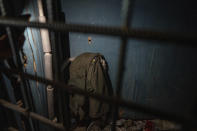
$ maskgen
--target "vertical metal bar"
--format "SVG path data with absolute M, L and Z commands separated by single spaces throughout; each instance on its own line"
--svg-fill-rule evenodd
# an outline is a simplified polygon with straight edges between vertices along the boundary
M 60 121 L 62 121 L 66 129 L 69 129 L 70 125 L 70 113 L 68 107 L 68 102 L 69 96 L 67 92 L 63 92 L 57 88 L 55 96 L 57 96 L 57 101 L 56 99 L 58 106 L 58 116 Z M 53 56 L 54 75 L 54 79 L 57 81 L 64 81 L 64 79 L 59 67 L 60 67 L 60 61 L 61 61 L 58 55 L 59 51 L 58 49 L 61 49 L 57 46 L 61 46 L 59 45 L 60 44 L 56 45 L 56 40 L 55 35 L 57 35 L 53 32 L 51 32 L 51 40 Z M 54 4 L 52 0 L 47 0 L 47 4 L 48 20 L 49 22 L 53 22 L 54 18 L 53 13 L 53 4 Z M 53 1 L 56 2 L 58 1 Z
M 66 41 L 65 38 L 68 37 L 69 33 L 67 32 L 63 33 L 63 34 L 58 32 L 57 35 L 57 47 L 58 51 L 59 63 L 58 67 L 62 67 L 61 66 L 64 60 L 70 58 L 64 54 L 69 54 L 70 56 L 69 48 L 64 46 L 62 46 L 66 44 L 69 45 L 67 38 Z M 62 99 L 62 105 L 63 121 L 64 125 L 68 131 L 69 129 L 70 131 L 71 123 L 71 118 L 69 104 L 70 102 L 69 97 L 69 93 L 67 92 L 62 92 L 60 91 Z M 61 0 L 56 0 L 55 4 L 55 13 L 58 17 L 57 16 L 56 20 L 64 22 L 66 22 L 64 18 L 65 17 L 64 13 L 61 12 Z M 68 69 L 62 72 L 60 69 L 61 68 L 58 68 L 60 75 L 60 81 L 61 81 L 65 83 L 68 81 Z M 66 48 L 66 50 L 64 49 L 63 51 L 63 48 Z M 62 41 L 63 38 L 65 41 Z
M 15 64 L 18 69 L 22 71 L 23 70 L 22 68 L 22 64 L 20 60 L 19 51 L 18 47 L 17 46 L 14 42 L 13 35 L 11 31 L 10 27 L 6 27 L 6 31 L 8 36 L 9 42 L 11 49 L 11 50 Z M 29 105 L 28 101 L 31 101 L 30 95 L 27 96 L 26 92 L 27 93 L 28 93 L 25 79 L 21 77 L 20 76 L 21 81 L 21 85 L 20 87 L 23 98 L 24 103 L 26 108 L 28 109 L 32 107 L 33 106 L 29 107 Z M 4 6 L 3 0 L 0 0 L 0 6 L 2 14 L 2 16 L 6 16 L 6 10 Z M 30 118 L 29 121 L 30 127 L 32 131 L 34 130 L 32 121 Z
M 56 47 L 55 42 L 55 33 L 51 31 L 50 30 L 50 35 L 49 33 L 50 39 L 52 50 L 52 55 L 53 53 L 52 58 L 53 74 L 54 74 L 53 76 L 54 80 L 58 81 L 59 80 L 58 71 L 58 60 Z M 59 93 L 61 92 L 57 89 L 55 89 L 54 96 L 55 96 L 54 100 L 55 98 L 55 103 L 53 104 L 57 104 L 57 118 L 59 122 L 62 122 L 63 121 L 63 117 L 62 110 L 61 101 L 62 101 Z M 46 1 L 47 7 L 47 12 L 48 18 L 48 22 L 53 22 L 53 11 L 52 0 L 48 0 Z
M 122 84 L 124 75 L 124 71 L 126 58 L 127 51 L 128 37 L 123 37 L 121 38 L 122 40 L 122 44 L 121 44 L 119 52 L 120 52 L 119 57 L 118 70 L 116 84 L 116 96 L 119 98 L 121 98 L 122 90 Z M 128 31 L 129 27 L 131 23 L 131 18 L 130 20 L 132 11 L 131 4 L 132 6 L 134 4 L 134 0 L 124 0 L 122 2 L 122 13 L 124 21 L 123 25 L 123 29 L 125 29 L 125 31 Z M 113 120 L 112 131 L 116 131 L 115 125 L 116 123 L 117 118 L 118 120 L 119 114 L 119 106 L 116 105 L 114 109 L 113 116 Z M 132 1 L 132 3 L 130 2 Z

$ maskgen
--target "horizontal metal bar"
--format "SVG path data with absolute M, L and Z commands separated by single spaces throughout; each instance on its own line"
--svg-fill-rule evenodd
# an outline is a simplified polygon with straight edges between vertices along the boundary
M 32 119 L 38 120 L 44 124 L 45 124 L 60 130 L 65 130 L 64 126 L 62 124 L 56 123 L 40 115 L 33 112 L 29 112 L 29 111 L 16 105 L 6 101 L 2 99 L 0 99 L 0 105 L 4 107 L 18 112 L 23 115 L 27 117 L 34 118 Z
M 10 127 L 6 130 L 9 131 L 20 131 L 18 129 L 11 127 Z
M 51 85 L 57 88 L 60 88 L 69 92 L 70 92 L 85 96 L 88 96 L 95 99 L 111 105 L 115 105 L 127 108 L 128 109 L 143 113 L 155 116 L 156 117 L 166 120 L 168 120 L 176 122 L 180 124 L 185 125 L 191 127 L 195 127 L 197 123 L 196 124 L 195 120 L 182 116 L 180 116 L 174 113 L 171 113 L 163 111 L 153 108 L 142 105 L 129 101 L 121 99 L 117 97 L 114 97 L 104 96 L 101 94 L 93 94 L 89 93 L 82 89 L 67 85 L 64 83 L 50 80 L 40 77 L 25 73 L 19 71 L 14 69 L 0 68 L 0 72 L 3 72 L 9 75 L 10 74 L 16 74 L 22 77 L 24 77 L 28 79 L 35 80 L 42 83 L 49 85 Z
M 172 42 L 174 43 L 168 43 L 171 44 L 184 45 L 188 46 L 192 46 L 196 47 L 197 45 L 197 37 L 195 36 L 187 36 L 179 35 L 171 33 L 165 33 L 153 31 L 146 30 L 128 29 L 128 30 L 124 28 L 120 27 L 115 27 L 97 26 L 89 25 L 71 24 L 67 24 L 59 22 L 47 23 L 34 22 L 30 22 L 14 18 L 2 17 L 0 17 L 0 25 L 6 26 L 23 27 L 45 28 L 46 28 L 50 30 L 57 31 L 75 32 L 86 33 L 100 34 L 114 36 L 121 36 L 139 39 L 152 40 L 158 40 Z M 158 43 L 161 44 L 165 44 L 163 43 Z M 167 44 L 166 42 L 165 45 Z

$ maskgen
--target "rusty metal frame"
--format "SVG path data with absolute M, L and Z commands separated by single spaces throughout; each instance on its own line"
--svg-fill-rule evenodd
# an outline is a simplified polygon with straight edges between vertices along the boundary
M 129 15 L 127 14 L 128 17 L 125 20 L 126 24 L 122 27 L 116 27 L 96 26 L 88 25 L 72 24 L 68 24 L 57 22 L 53 22 L 52 15 L 52 10 L 48 9 L 49 13 L 51 17 L 50 21 L 46 23 L 32 22 L 25 21 L 15 18 L 9 18 L 5 16 L 0 16 L 0 25 L 8 27 L 16 26 L 20 27 L 46 28 L 52 31 L 68 32 L 91 33 L 93 34 L 108 35 L 122 38 L 122 44 L 120 56 L 119 61 L 119 68 L 117 78 L 117 96 L 111 97 L 105 96 L 98 94 L 91 94 L 83 90 L 65 84 L 65 83 L 49 80 L 41 77 L 35 76 L 22 72 L 19 70 L 10 69 L 6 68 L 0 68 L 0 73 L 12 74 L 16 74 L 23 78 L 37 81 L 48 85 L 48 84 L 66 91 L 74 93 L 85 96 L 88 96 L 98 100 L 112 105 L 116 107 L 117 110 L 120 106 L 126 108 L 158 117 L 164 119 L 173 121 L 185 126 L 191 127 L 195 127 L 196 123 L 194 120 L 185 117 L 155 109 L 155 108 L 148 107 L 129 101 L 124 100 L 118 97 L 121 96 L 120 91 L 121 93 L 122 80 L 124 65 L 125 59 L 124 61 L 124 56 L 126 56 L 126 52 L 125 52 L 128 39 L 131 38 L 146 40 L 157 40 L 165 42 L 173 42 L 169 44 L 174 44 L 178 45 L 183 46 L 197 47 L 197 37 L 193 36 L 184 36 L 171 33 L 158 32 L 154 31 L 131 29 L 129 27 Z M 50 120 L 28 110 L 19 107 L 4 100 L 0 99 L 0 105 L 10 109 L 18 112 L 26 116 L 26 117 L 33 118 L 42 122 L 48 125 L 61 130 L 67 129 L 61 124 L 53 122 Z M 114 122 L 116 118 L 117 111 L 114 115 Z M 163 42 L 159 44 L 164 44 Z

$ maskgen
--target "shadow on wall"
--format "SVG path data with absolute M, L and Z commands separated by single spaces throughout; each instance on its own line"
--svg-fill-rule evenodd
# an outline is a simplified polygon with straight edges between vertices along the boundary
M 149 105 L 163 110 L 186 115 L 192 115 L 191 111 L 195 102 L 195 88 L 197 79 L 195 76 L 197 73 L 197 68 L 196 70 L 197 63 L 194 58 L 197 56 L 196 49 L 192 48 L 177 47 L 171 46 L 163 46 L 158 44 L 161 42 L 155 41 L 150 41 L 129 39 L 128 51 L 123 86 L 123 92 L 122 96 L 126 99 L 143 104 Z M 164 1 L 148 0 L 137 0 L 134 7 L 135 7 L 132 21 L 133 28 L 147 29 L 159 31 L 179 32 L 185 35 L 196 32 L 197 25 L 195 24 L 197 11 L 193 0 L 189 1 L 174 1 L 168 0 Z M 87 0 L 79 2 L 75 0 L 62 0 L 62 8 L 65 14 L 68 23 L 78 23 L 95 25 L 116 26 L 121 26 L 121 0 Z M 70 38 L 70 47 L 71 57 L 75 57 L 84 52 L 98 52 L 104 55 L 109 65 L 109 72 L 113 87 L 115 88 L 118 61 L 119 49 L 121 42 L 118 37 L 111 37 L 98 35 L 74 33 L 70 33 L 69 40 Z M 143 118 L 146 116 L 135 113 L 124 114 L 138 119 Z M 92 37 L 92 44 L 88 44 L 88 37 Z

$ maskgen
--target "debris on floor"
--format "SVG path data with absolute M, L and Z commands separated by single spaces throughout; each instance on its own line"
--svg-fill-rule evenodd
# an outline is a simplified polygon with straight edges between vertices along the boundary
M 178 125 L 174 123 L 164 120 L 154 119 L 156 120 L 139 120 L 123 119 L 119 119 L 121 120 L 117 120 L 115 124 L 116 131 L 169 131 L 174 130 L 172 131 L 177 131 L 181 130 L 181 127 Z M 72 131 L 112 131 L 112 127 L 113 123 L 111 123 L 105 126 L 104 127 L 100 126 L 98 121 L 93 121 L 95 122 L 91 122 L 88 127 L 77 127 Z

